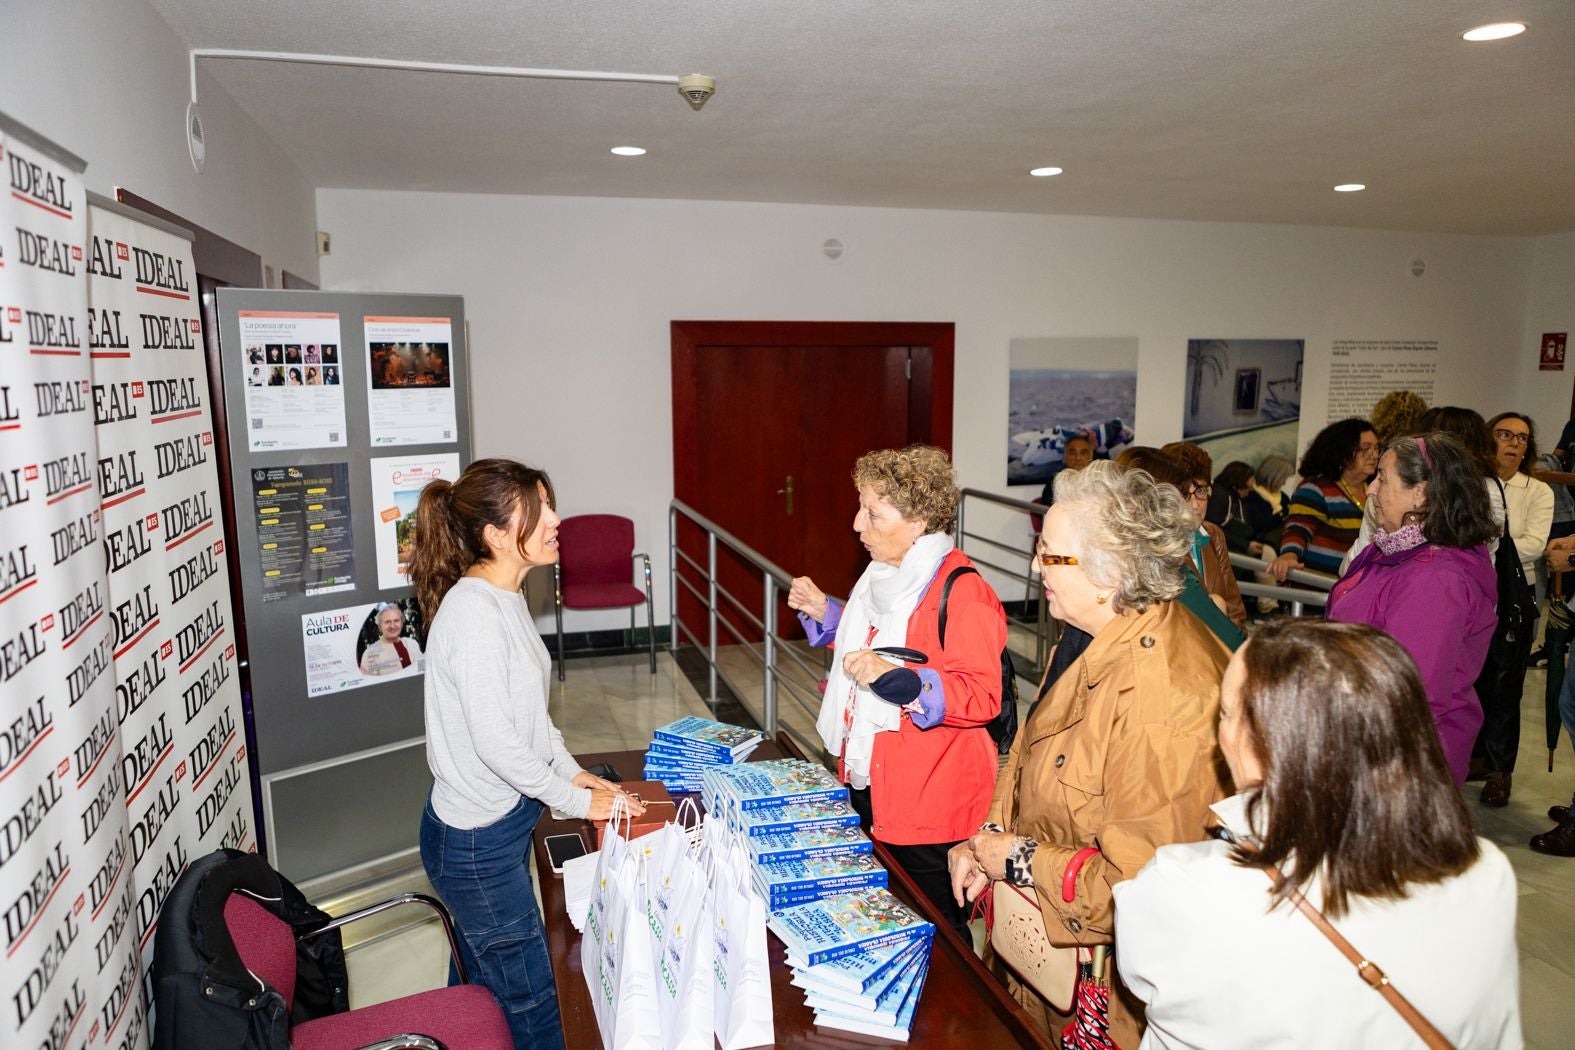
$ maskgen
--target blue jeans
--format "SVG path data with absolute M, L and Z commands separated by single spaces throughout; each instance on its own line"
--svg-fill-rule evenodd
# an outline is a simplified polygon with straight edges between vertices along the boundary
M 516 1048 L 556 1050 L 564 1045 L 554 979 L 540 915 L 527 864 L 532 832 L 545 808 L 539 801 L 522 797 L 512 810 L 493 824 L 471 829 L 450 828 L 437 817 L 428 799 L 422 816 L 419 850 L 430 882 L 455 919 L 462 958 L 473 982 L 489 988 L 504 1009 Z M 450 983 L 457 977 L 451 966 Z

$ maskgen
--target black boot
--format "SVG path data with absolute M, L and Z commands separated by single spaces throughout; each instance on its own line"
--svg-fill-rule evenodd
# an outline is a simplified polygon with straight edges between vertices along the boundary
M 1575 820 L 1567 817 L 1558 826 L 1549 832 L 1532 837 L 1529 844 L 1533 851 L 1555 856 L 1568 857 L 1575 857 Z

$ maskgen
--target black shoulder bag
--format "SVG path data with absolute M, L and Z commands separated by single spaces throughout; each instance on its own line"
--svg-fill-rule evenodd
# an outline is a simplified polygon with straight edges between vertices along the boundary
M 1001 695 L 1001 711 L 985 726 L 1001 755 L 1008 753 L 1018 728 L 1016 673 L 1007 649 L 1003 648 L 1000 655 L 1002 688 Z M 968 574 L 978 575 L 977 569 L 971 566 L 962 566 L 953 570 L 948 576 L 944 584 L 939 607 L 938 624 L 938 636 L 941 649 L 945 648 L 948 603 L 953 584 L 958 577 Z

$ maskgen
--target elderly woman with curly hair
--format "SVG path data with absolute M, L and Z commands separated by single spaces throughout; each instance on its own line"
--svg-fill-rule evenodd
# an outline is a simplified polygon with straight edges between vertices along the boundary
M 946 452 L 926 445 L 867 453 L 852 471 L 860 506 L 852 524 L 872 559 L 844 604 L 829 598 L 808 576 L 794 579 L 788 598 L 814 645 L 833 644 L 839 658 L 831 667 L 817 728 L 871 835 L 880 840 L 962 938 L 968 939 L 966 911 L 952 899 L 947 866 L 948 849 L 975 832 L 986 815 L 995 782 L 998 751 L 986 727 L 1000 712 L 1002 700 L 1001 654 L 1006 642 L 1006 618 L 997 596 L 951 539 L 960 496 Z M 897 647 L 918 651 L 928 660 L 909 666 L 877 651 Z M 944 599 L 947 611 L 945 646 L 939 638 L 939 614 Z
M 1227 795 L 1224 770 L 1217 760 L 1216 726 L 1220 683 L 1230 652 L 1195 616 L 1177 602 L 1195 527 L 1193 515 L 1178 491 L 1138 469 L 1124 473 L 1113 464 L 1099 463 L 1057 479 L 1055 504 L 1047 513 L 1036 556 L 1052 614 L 1092 636 L 1091 644 L 1044 696 L 1020 730 L 998 782 L 987 825 L 951 851 L 952 886 L 958 900 L 973 900 L 1001 879 L 1030 890 L 1040 906 L 1049 943 L 1060 947 L 1109 945 L 1115 929 L 1112 887 L 1136 875 L 1161 845 L 1201 839 L 1209 806 Z M 1110 1005 L 1111 1036 L 1122 1047 L 1137 1047 L 1142 1028 L 1141 1007 L 1116 981 Z M 1058 1031 L 1067 1021 L 1010 970 L 1005 974 L 1012 994 L 1047 1032 Z

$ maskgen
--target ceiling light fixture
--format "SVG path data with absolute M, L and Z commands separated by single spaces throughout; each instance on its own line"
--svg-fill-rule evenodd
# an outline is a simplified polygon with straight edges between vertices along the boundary
M 1366 188 L 1365 184 L 1357 183 L 1344 183 L 1333 186 L 1334 191 L 1338 192 L 1347 193 L 1364 191 Z
M 635 146 L 615 146 L 609 151 L 614 155 L 628 157 L 642 156 L 646 154 L 647 150 L 643 148 Z
M 1049 177 L 1062 174 L 1064 169 L 1052 166 L 1035 168 L 1030 170 L 1029 175 L 1037 177 Z
M 1468 42 L 1482 42 L 1500 40 L 1510 38 L 1524 33 L 1527 28 L 1526 23 L 1516 22 L 1505 22 L 1482 25 L 1471 29 L 1462 34 L 1462 39 Z
M 189 53 L 190 99 L 186 112 L 185 129 L 193 168 L 201 174 L 205 163 L 205 138 L 198 106 L 197 73 L 198 59 L 232 59 L 468 75 L 536 79 L 657 84 L 675 87 L 692 109 L 698 111 L 715 92 L 715 79 L 701 74 L 673 75 L 644 74 L 603 71 L 472 65 L 324 54 L 218 49 L 191 49 Z

